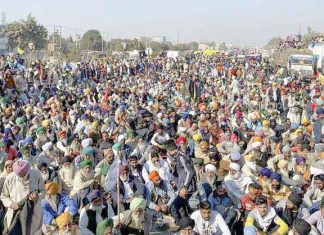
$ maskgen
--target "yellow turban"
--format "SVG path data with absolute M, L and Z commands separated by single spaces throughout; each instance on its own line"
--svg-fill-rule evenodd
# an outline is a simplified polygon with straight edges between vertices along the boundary
M 46 190 L 48 194 L 58 194 L 59 192 L 59 184 L 55 182 L 52 182 L 45 185 L 45 190 Z
M 64 225 L 66 225 L 68 223 L 72 223 L 72 217 L 70 213 L 66 212 L 63 213 L 59 216 L 56 218 L 56 222 L 60 230 L 61 229 L 62 229 Z
M 265 126 L 269 126 L 269 121 L 267 120 L 263 120 L 262 125 Z
M 42 126 L 46 128 L 50 125 L 51 121 L 48 119 L 46 119 L 42 121 Z
M 249 155 L 245 155 L 244 159 L 245 157 L 245 161 L 247 161 L 251 162 L 256 160 L 253 154 L 247 154 Z
M 201 135 L 199 134 L 195 134 L 193 135 L 193 139 L 196 143 L 197 142 L 201 139 Z
M 202 149 L 203 150 L 208 148 L 209 146 L 209 145 L 206 141 L 202 141 L 202 143 L 201 141 L 199 145 L 200 149 Z

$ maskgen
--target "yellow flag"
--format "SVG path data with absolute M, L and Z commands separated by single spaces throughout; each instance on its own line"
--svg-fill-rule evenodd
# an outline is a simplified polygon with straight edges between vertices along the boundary
M 20 55 L 24 53 L 24 52 L 21 48 L 18 47 L 17 51 L 19 55 L 20 53 Z

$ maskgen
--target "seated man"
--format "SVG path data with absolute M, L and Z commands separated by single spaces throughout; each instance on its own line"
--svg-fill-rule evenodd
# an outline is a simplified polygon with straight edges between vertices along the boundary
M 58 229 L 58 233 L 59 235 L 64 234 L 75 235 L 79 234 L 76 228 L 77 227 L 73 227 L 72 218 L 71 214 L 68 212 L 64 212 L 56 218 L 56 222 Z
M 179 224 L 180 219 L 191 214 L 192 210 L 189 205 L 189 200 L 188 196 L 187 189 L 183 187 L 183 188 L 180 189 L 179 193 L 174 200 L 171 205 L 170 210 L 171 215 L 174 219 L 176 224 Z
M 148 208 L 156 211 L 157 212 L 161 212 L 164 214 L 168 214 L 169 212 L 170 207 L 176 197 L 174 190 L 170 184 L 170 183 L 166 181 L 161 179 L 158 172 L 157 171 L 154 171 L 150 172 L 149 177 L 150 182 L 146 183 L 147 188 L 146 193 L 147 193 L 146 197 L 145 197 L 148 203 Z
M 255 183 L 253 183 L 248 186 L 248 193 L 244 195 L 241 199 L 241 202 L 242 206 L 241 210 L 244 214 L 244 216 L 246 219 L 248 215 L 255 207 L 255 203 L 256 197 L 262 194 L 262 188 L 259 184 Z
M 240 171 L 240 167 L 239 164 L 235 163 L 230 163 L 229 168 L 229 174 L 225 177 L 224 182 L 230 197 L 231 197 L 234 203 L 237 203 L 237 207 L 239 208 L 241 207 L 240 203 L 241 204 L 240 200 L 241 198 L 245 193 L 247 189 L 247 186 L 253 181 L 248 177 L 244 176 Z
M 215 166 L 211 164 L 207 164 L 205 167 L 205 174 L 200 177 L 199 187 L 200 193 L 201 201 L 206 200 L 207 200 L 209 196 L 212 192 L 216 185 L 217 176 L 216 175 L 216 168 Z
M 115 227 L 120 228 L 120 234 L 150 234 L 151 229 L 152 225 L 152 215 L 146 212 L 146 203 L 145 199 L 136 197 L 134 198 L 133 198 L 130 204 L 130 209 L 125 211 L 124 212 L 120 214 L 120 221 L 118 217 L 118 216 L 113 217 Z
M 68 197 L 64 194 L 59 192 L 59 184 L 55 182 L 52 182 L 45 185 L 46 192 L 46 196 L 41 202 L 42 207 L 43 211 L 43 225 L 42 229 L 45 234 L 54 234 L 57 229 L 55 220 L 58 216 L 64 212 L 69 212 L 73 216 L 78 213 L 78 208 L 77 204 L 75 200 Z
M 211 210 L 211 206 L 209 202 L 207 201 L 203 201 L 205 202 L 201 202 L 199 206 L 199 210 L 195 211 L 191 216 L 191 217 L 195 222 L 194 232 L 195 232 L 199 234 L 217 234 L 230 235 L 231 233 L 228 227 L 223 218 L 218 212 L 214 211 Z
M 304 196 L 304 203 L 309 207 L 313 206 L 312 205 L 317 203 L 318 204 L 324 196 L 324 174 L 319 174 L 321 175 L 316 175 L 314 178 L 314 184 L 308 188 L 308 189 Z
M 106 218 L 110 218 L 114 216 L 114 213 L 112 207 L 108 204 L 109 205 L 104 205 L 103 203 L 103 199 L 102 195 L 99 190 L 92 190 L 89 195 L 88 199 L 90 203 L 83 208 L 82 208 L 80 212 L 79 225 L 79 234 L 82 235 L 82 234 L 87 235 L 92 235 L 96 234 L 97 223 L 98 224 L 99 223 Z
M 302 204 L 302 198 L 301 194 L 291 193 L 288 198 L 289 199 L 283 199 L 276 204 L 275 209 L 279 216 L 286 222 L 290 229 L 293 225 L 293 221 L 297 219 L 307 219 L 310 215 L 308 211 Z
M 279 201 L 282 199 L 287 198 L 290 192 L 290 188 L 282 184 L 282 178 L 280 174 L 276 172 L 272 172 L 270 177 L 271 181 L 270 185 L 266 185 L 263 189 L 263 193 L 265 196 L 269 196 L 269 199 L 272 205 L 274 205 Z
M 245 225 L 244 232 L 246 233 L 248 232 L 246 231 L 251 229 L 251 227 L 257 231 L 257 234 L 262 233 L 262 232 L 267 234 L 278 235 L 286 234 L 288 231 L 288 225 L 278 216 L 273 208 L 267 205 L 267 199 L 265 196 L 261 195 L 257 197 L 255 203 L 256 207 L 250 212 L 246 220 Z

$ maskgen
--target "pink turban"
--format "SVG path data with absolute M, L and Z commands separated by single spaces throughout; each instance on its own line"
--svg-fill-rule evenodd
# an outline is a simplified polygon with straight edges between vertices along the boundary
M 264 131 L 262 130 L 259 130 L 255 131 L 255 136 L 259 137 L 263 137 L 264 135 Z
M 15 162 L 14 161 L 13 167 L 13 171 L 17 176 L 22 177 L 26 175 L 29 171 L 31 167 L 29 162 L 25 160 L 19 160 Z

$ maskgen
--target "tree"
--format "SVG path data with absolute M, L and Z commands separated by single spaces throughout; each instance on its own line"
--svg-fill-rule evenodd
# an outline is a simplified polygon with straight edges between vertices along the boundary
M 97 30 L 91 29 L 84 33 L 81 39 L 81 48 L 84 50 L 90 50 L 97 51 L 101 51 L 102 47 L 102 37 L 101 33 Z
M 23 20 L 11 23 L 5 26 L 4 30 L 4 34 L 9 38 L 9 44 L 11 48 L 19 47 L 25 50 L 28 48 L 29 43 L 33 43 L 36 50 L 37 49 L 41 49 L 45 48 L 47 41 L 46 39 L 48 34 L 46 28 L 37 22 L 35 17 L 33 17 L 29 14 L 26 20 Z
M 312 29 L 308 27 L 308 32 L 306 34 L 302 35 L 302 39 L 301 39 L 303 47 L 306 48 L 311 44 L 315 42 L 318 38 L 322 37 L 323 39 L 324 35 L 324 34 L 310 30 Z
M 277 49 L 282 41 L 283 41 L 283 39 L 279 37 L 275 37 L 271 39 L 270 39 L 266 46 L 264 47 L 267 49 Z
M 123 51 L 123 47 L 122 40 L 120 39 L 113 39 L 109 41 L 108 45 L 108 49 L 112 51 Z
M 219 45 L 219 50 L 222 51 L 226 51 L 227 49 L 226 43 L 224 42 Z

